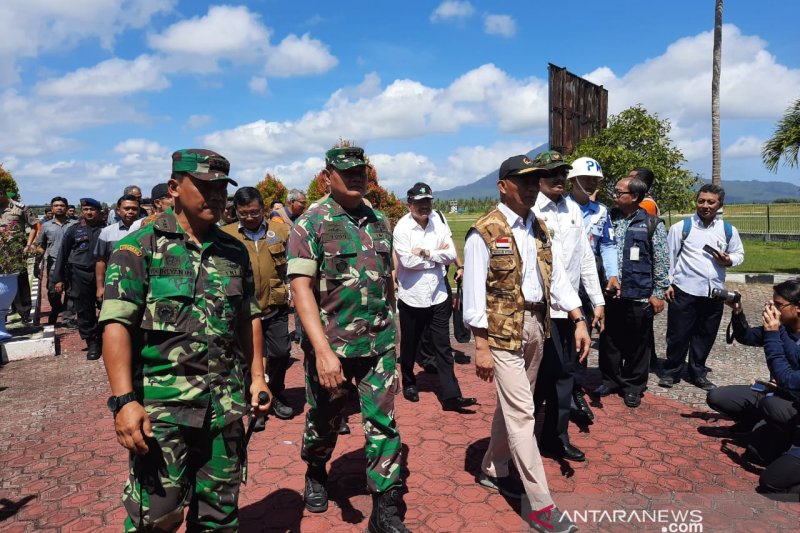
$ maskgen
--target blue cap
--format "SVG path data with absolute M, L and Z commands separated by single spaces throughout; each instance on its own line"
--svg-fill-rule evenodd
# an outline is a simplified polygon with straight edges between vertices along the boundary
M 80 205 L 82 206 L 86 206 L 93 207 L 97 209 L 102 209 L 100 202 L 92 198 L 81 198 L 80 201 Z

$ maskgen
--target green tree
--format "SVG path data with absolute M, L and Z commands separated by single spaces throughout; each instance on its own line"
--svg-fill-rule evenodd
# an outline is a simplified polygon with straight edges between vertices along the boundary
M 800 148 L 800 98 L 791 105 L 778 123 L 772 137 L 762 146 L 762 160 L 767 168 L 772 172 L 776 172 L 780 159 L 784 158 L 784 164 L 793 167 L 798 167 L 798 152 Z
M 269 209 L 276 201 L 286 203 L 287 189 L 280 180 L 267 173 L 262 181 L 261 181 L 254 186 L 261 194 L 267 209 Z
M 669 136 L 671 125 L 669 121 L 660 119 L 657 114 L 649 114 L 642 105 L 637 105 L 610 117 L 607 128 L 594 136 L 580 141 L 571 155 L 570 161 L 581 157 L 590 157 L 596 159 L 602 166 L 605 182 L 601 185 L 598 200 L 613 205 L 609 200 L 609 193 L 615 182 L 621 177 L 627 175 L 634 167 L 648 167 L 655 173 L 655 181 L 651 193 L 659 204 L 662 211 L 690 209 L 693 204 L 694 193 L 691 189 L 698 181 L 697 175 L 682 167 L 686 160 L 680 150 L 675 146 Z
M 4 189 L 7 193 L 11 192 L 17 194 L 17 200 L 20 200 L 18 186 L 12 174 L 7 170 L 3 166 L 0 162 L 0 188 Z

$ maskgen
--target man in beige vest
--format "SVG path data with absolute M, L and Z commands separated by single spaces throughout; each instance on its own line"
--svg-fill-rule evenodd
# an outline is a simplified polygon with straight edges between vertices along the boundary
M 549 335 L 549 307 L 565 311 L 575 324 L 575 341 L 579 357 L 585 357 L 589 349 L 589 337 L 579 297 L 571 285 L 559 257 L 552 253 L 552 243 L 545 225 L 535 218 L 532 208 L 539 192 L 539 178 L 549 175 L 546 169 L 535 166 L 527 156 L 519 155 L 507 159 L 500 167 L 498 185 L 501 203 L 492 211 L 480 218 L 469 231 L 464 251 L 465 259 L 463 314 L 465 323 L 471 327 L 476 343 L 476 373 L 483 380 L 496 382 L 498 398 L 492 426 L 490 443 L 483 460 L 478 482 L 509 497 L 528 498 L 521 508 L 530 510 L 529 523 L 534 530 L 567 533 L 577 531 L 577 527 L 552 502 L 534 432 L 534 388 L 543 353 L 543 342 Z M 510 477 L 509 463 L 512 459 L 522 480 Z

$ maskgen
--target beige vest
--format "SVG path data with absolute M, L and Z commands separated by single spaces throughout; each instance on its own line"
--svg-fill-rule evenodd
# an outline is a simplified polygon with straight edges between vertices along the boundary
M 521 287 L 522 279 L 522 261 L 510 227 L 504 214 L 497 208 L 478 219 L 473 227 L 481 236 L 489 249 L 489 263 L 486 284 L 486 310 L 488 321 L 488 342 L 491 347 L 513 351 L 521 349 L 525 302 Z M 550 314 L 550 286 L 553 259 L 548 230 L 542 221 L 534 219 L 534 232 L 537 248 L 537 265 L 542 277 L 547 312 L 544 320 L 545 338 L 549 338 Z M 500 237 L 508 239 L 510 247 L 497 247 L 497 241 Z

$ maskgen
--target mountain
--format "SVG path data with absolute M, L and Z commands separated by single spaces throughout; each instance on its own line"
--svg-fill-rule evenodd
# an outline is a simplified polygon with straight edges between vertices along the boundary
M 498 197 L 497 185 L 499 168 L 470 184 L 455 187 L 451 189 L 435 192 L 436 200 L 464 199 L 492 197 Z M 545 143 L 533 149 L 525 154 L 532 159 L 541 152 L 548 149 L 549 144 Z
M 754 203 L 768 203 L 780 198 L 791 198 L 800 199 L 800 187 L 796 184 L 778 181 L 738 180 L 723 180 L 722 185 L 726 193 L 726 203 L 731 204 Z M 441 200 L 498 197 L 497 185 L 498 169 L 470 184 L 436 192 L 436 199 Z M 526 153 L 529 158 L 533 158 L 541 152 L 548 149 L 548 144 L 543 144 Z M 701 182 L 708 183 L 707 179 Z

